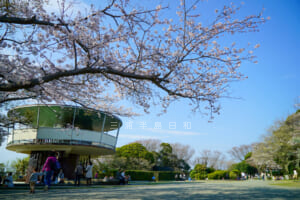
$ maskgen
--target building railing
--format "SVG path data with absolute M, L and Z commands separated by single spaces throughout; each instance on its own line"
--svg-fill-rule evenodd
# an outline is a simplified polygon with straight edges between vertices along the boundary
M 112 149 L 115 149 L 116 142 L 117 138 L 113 136 L 106 133 L 99 132 L 87 130 L 78 129 L 58 128 L 53 128 L 41 127 L 37 129 L 18 129 L 14 130 L 12 134 L 9 136 L 7 145 L 20 144 L 25 144 L 29 143 L 34 144 L 54 144 L 77 145 L 84 145 L 100 147 L 104 147 Z

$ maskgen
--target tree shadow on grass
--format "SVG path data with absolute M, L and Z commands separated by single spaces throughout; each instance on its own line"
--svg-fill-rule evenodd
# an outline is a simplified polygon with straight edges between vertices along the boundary
M 44 192 L 41 190 L 37 190 L 37 193 L 33 195 L 28 193 L 29 191 L 22 190 L 8 191 L 0 191 L 0 199 L 69 199 L 74 200 L 78 199 L 82 200 L 93 199 L 141 199 L 145 200 L 160 199 L 177 199 L 202 200 L 231 199 L 277 199 L 275 200 L 282 199 L 300 200 L 300 189 L 283 188 L 260 185 L 256 186 L 252 184 L 251 186 L 243 185 L 238 183 L 228 184 L 218 184 L 210 183 L 206 184 L 194 183 L 191 184 L 173 184 L 134 186 L 100 187 L 73 189 L 55 189 Z

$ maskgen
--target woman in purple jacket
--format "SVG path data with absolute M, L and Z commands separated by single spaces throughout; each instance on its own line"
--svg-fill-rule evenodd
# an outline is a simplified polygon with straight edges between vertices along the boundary
M 51 184 L 51 178 L 53 174 L 55 169 L 54 169 L 56 165 L 56 161 L 57 161 L 55 152 L 50 152 L 50 154 L 45 163 L 42 170 L 44 172 L 45 170 L 46 174 L 45 181 L 45 186 L 44 190 L 47 191 Z

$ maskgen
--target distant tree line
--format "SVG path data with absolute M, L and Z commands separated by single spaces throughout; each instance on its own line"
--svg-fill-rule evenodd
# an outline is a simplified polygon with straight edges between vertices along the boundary
M 99 168 L 99 169 L 120 168 L 132 170 L 143 170 L 166 171 L 176 171 L 187 172 L 191 168 L 189 164 L 190 160 L 194 153 L 194 150 L 190 146 L 177 143 L 175 144 L 164 143 L 159 140 L 141 140 L 123 146 L 116 149 L 116 155 L 104 156 L 99 158 L 95 160 Z
M 275 122 L 268 132 L 268 134 L 264 137 L 262 142 L 255 144 L 253 148 L 253 152 L 250 160 L 249 161 L 260 169 L 263 170 L 268 170 L 277 169 L 282 171 L 282 173 L 291 174 L 294 169 L 300 169 L 300 120 L 300 109 L 293 114 L 287 117 L 287 119 L 285 120 Z

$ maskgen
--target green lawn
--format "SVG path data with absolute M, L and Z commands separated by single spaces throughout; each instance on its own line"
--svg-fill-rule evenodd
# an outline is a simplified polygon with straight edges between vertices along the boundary
M 289 187 L 293 187 L 300 188 L 300 181 L 280 181 L 272 183 L 269 185 L 282 186 Z
M 298 182 L 286 181 L 280 181 L 276 182 L 270 181 L 214 181 L 180 182 L 159 182 L 157 183 L 141 182 L 132 183 L 132 185 L 119 186 L 107 186 L 95 185 L 91 187 L 84 186 L 76 187 L 72 186 L 58 189 L 54 187 L 50 188 L 48 192 L 44 192 L 40 186 L 36 191 L 36 195 L 29 194 L 29 188 L 19 189 L 0 189 L 0 199 L 5 199 L 9 200 L 14 199 L 26 199 L 30 200 L 34 199 L 38 199 L 42 200 L 47 199 L 54 199 L 91 200 L 97 199 L 114 200 L 119 199 L 138 200 L 145 200 L 162 199 L 171 200 L 176 199 L 180 200 L 184 199 L 191 200 L 216 200 L 220 199 L 225 200 L 250 200 L 254 199 L 265 200 L 300 200 L 300 191 Z

